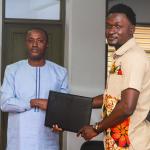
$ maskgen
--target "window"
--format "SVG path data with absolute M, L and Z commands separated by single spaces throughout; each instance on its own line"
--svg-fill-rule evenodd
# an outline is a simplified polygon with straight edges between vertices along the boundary
M 143 47 L 147 54 L 149 58 L 150 61 L 150 26 L 138 25 L 136 28 L 134 36 L 137 42 L 137 44 L 138 42 L 140 46 Z M 107 74 L 108 72 L 110 69 L 110 68 L 112 61 L 112 55 L 114 51 L 114 48 L 109 46 L 108 47 L 107 62 Z
M 34 19 L 40 19 L 55 20 L 59 20 L 60 18 L 60 0 L 6 0 L 5 3 L 6 7 L 5 12 L 5 18 L 11 18 Z M 12 10 L 13 7 L 13 12 Z

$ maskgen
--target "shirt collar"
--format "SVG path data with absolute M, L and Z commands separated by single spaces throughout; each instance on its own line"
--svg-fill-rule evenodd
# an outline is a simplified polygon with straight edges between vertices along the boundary
M 117 50 L 116 50 L 113 55 L 114 59 L 115 57 L 120 56 L 124 54 L 132 47 L 136 44 L 136 42 L 134 38 L 132 38 L 130 39 Z

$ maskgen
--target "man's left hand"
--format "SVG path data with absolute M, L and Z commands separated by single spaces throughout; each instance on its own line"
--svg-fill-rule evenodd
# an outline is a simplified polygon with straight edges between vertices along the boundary
M 39 108 L 43 110 L 46 110 L 47 109 L 47 105 L 48 101 L 47 99 L 31 99 L 30 103 L 31 107 L 35 107 Z

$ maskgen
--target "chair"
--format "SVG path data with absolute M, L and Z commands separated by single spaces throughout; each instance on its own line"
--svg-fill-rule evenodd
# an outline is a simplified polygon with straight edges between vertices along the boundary
M 86 141 L 88 142 L 84 142 L 82 145 L 80 150 L 104 150 L 104 146 L 103 141 Z

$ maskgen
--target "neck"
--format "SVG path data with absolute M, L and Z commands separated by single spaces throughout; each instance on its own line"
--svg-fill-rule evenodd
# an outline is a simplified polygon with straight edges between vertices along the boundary
M 116 51 L 118 49 L 127 42 L 132 38 L 133 38 L 133 36 L 129 38 L 125 41 L 119 45 L 114 46 Z
M 119 49 L 121 46 L 115 46 L 115 50 Z
M 43 66 L 45 63 L 45 59 L 38 60 L 34 60 L 28 59 L 28 63 L 32 66 L 37 67 Z

